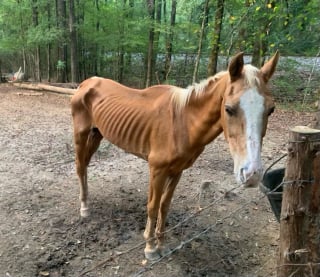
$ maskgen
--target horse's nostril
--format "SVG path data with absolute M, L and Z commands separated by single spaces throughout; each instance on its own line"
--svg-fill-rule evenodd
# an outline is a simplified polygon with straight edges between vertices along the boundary
M 243 183 L 245 183 L 246 179 L 246 175 L 245 170 L 246 169 L 242 168 L 240 170 L 240 181 Z

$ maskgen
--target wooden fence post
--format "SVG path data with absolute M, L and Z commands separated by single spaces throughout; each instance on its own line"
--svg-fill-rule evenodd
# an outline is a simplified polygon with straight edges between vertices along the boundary
M 288 277 L 319 276 L 320 268 L 320 264 L 315 264 L 320 262 L 320 179 L 320 130 L 313 129 L 301 126 L 297 126 L 290 130 L 288 153 L 288 157 L 284 182 L 280 227 L 280 257 L 277 272 L 277 277 Z

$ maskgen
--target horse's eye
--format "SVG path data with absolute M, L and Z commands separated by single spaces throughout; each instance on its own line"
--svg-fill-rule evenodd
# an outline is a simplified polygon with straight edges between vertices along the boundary
M 269 116 L 274 112 L 275 108 L 274 106 L 268 110 L 268 116 Z
M 236 113 L 236 111 L 234 107 L 227 105 L 226 104 L 225 109 L 226 113 L 230 116 L 234 116 Z

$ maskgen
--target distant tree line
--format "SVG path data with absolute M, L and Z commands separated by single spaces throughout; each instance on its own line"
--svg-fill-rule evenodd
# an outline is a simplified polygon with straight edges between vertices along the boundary
M 36 81 L 69 82 L 78 82 L 88 77 L 95 75 L 111 78 L 123 83 L 134 83 L 133 78 L 140 78 L 139 86 L 148 86 L 155 83 L 172 82 L 182 73 L 191 82 L 215 73 L 217 69 L 219 56 L 224 56 L 227 61 L 230 55 L 240 51 L 251 54 L 253 64 L 260 66 L 264 61 L 264 57 L 279 49 L 283 55 L 300 55 L 307 56 L 314 55 L 319 52 L 320 34 L 319 0 L 235 0 L 229 1 L 217 0 L 45 0 L 5 0 L 0 4 L 0 71 L 5 72 L 17 70 L 21 66 L 26 75 Z

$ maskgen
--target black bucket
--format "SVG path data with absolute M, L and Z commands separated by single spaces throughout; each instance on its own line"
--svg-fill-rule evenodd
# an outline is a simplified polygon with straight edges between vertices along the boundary
M 283 188 L 281 184 L 283 180 L 285 173 L 285 168 L 280 168 L 278 169 L 272 170 L 267 172 L 263 177 L 262 183 L 260 187 L 261 191 L 265 193 L 268 198 L 269 201 L 273 212 L 278 222 L 280 222 L 281 209 L 282 201 L 282 196 Z

